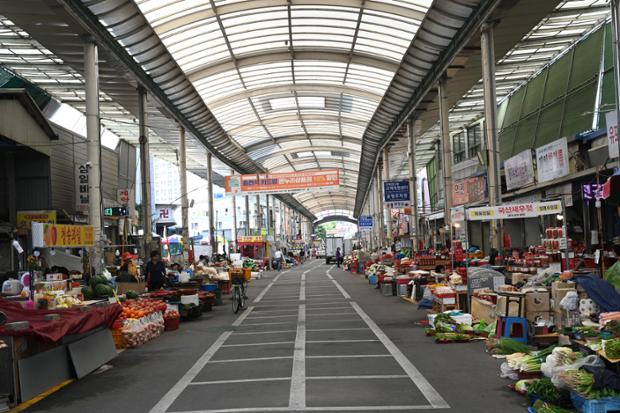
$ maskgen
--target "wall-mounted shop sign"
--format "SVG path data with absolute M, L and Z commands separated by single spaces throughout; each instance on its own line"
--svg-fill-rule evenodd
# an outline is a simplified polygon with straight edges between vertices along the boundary
M 23 231 L 30 230 L 32 222 L 47 223 L 56 223 L 57 215 L 55 210 L 39 210 L 35 211 L 18 211 L 16 215 L 16 225 L 17 229 Z
M 395 209 L 410 206 L 410 188 L 408 180 L 392 180 L 383 182 L 384 202 L 386 207 Z
M 500 220 L 503 219 L 528 218 L 532 218 L 545 215 L 562 214 L 562 206 L 561 201 L 548 201 L 546 202 L 536 202 L 517 204 L 508 204 L 500 206 L 490 207 L 476 207 L 467 209 L 467 219 L 471 221 Z
M 155 212 L 156 222 L 159 223 L 174 223 L 176 222 L 174 218 L 174 209 L 170 207 L 157 207 Z
M 370 215 L 363 215 L 358 217 L 358 226 L 360 231 L 371 231 L 373 228 L 373 217 Z
M 104 208 L 104 216 L 107 217 L 123 217 L 128 216 L 128 208 L 126 207 L 107 207 L 109 208 Z
M 256 174 L 226 176 L 224 181 L 226 194 L 242 194 L 287 193 L 307 191 L 327 190 L 339 186 L 339 169 L 331 169 L 328 170 L 282 173 Z
M 32 222 L 32 241 L 34 247 L 71 247 L 94 246 L 94 231 L 92 226 L 88 225 L 74 225 L 52 224 Z
M 131 194 L 129 189 L 118 189 L 117 192 L 117 202 L 121 204 L 122 205 L 129 205 L 131 198 Z
M 237 242 L 240 243 L 263 243 L 264 241 L 264 237 L 262 236 L 238 236 Z
M 562 138 L 536 149 L 537 173 L 538 182 L 544 182 L 559 178 L 569 174 L 567 138 Z
M 508 159 L 504 163 L 504 167 L 506 179 L 507 189 L 511 190 L 515 188 L 519 188 L 534 182 L 534 175 L 532 158 L 532 154 L 530 148 Z
M 618 128 L 617 115 L 615 110 L 606 113 L 606 121 L 608 144 L 608 148 L 609 158 L 612 159 L 619 157 L 618 148 Z
M 86 164 L 77 165 L 75 182 L 76 184 L 76 211 L 84 215 L 88 215 L 89 209 L 89 166 Z
M 452 187 L 453 203 L 454 206 L 480 202 L 484 201 L 486 197 L 486 176 L 478 176 L 459 180 L 454 182 Z

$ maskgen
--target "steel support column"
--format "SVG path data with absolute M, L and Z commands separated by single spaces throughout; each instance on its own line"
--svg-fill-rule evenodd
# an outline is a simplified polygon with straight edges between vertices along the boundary
M 236 196 L 233 192 L 232 198 L 233 216 L 233 241 L 234 249 L 233 249 L 236 253 L 238 247 L 237 240 L 238 235 L 237 218 L 237 207 Z M 231 171 L 232 174 L 234 174 L 234 171 Z
M 379 231 L 379 238 L 378 243 L 380 248 L 384 247 L 386 242 L 385 231 L 385 223 L 383 203 L 383 198 L 382 167 L 378 167 L 376 175 L 377 199 L 377 207 Z
M 94 253 L 91 262 L 95 271 L 99 273 L 102 267 L 103 247 L 104 238 L 102 216 L 101 169 L 101 147 L 99 103 L 98 47 L 92 38 L 86 38 L 84 46 L 84 64 L 85 98 L 86 108 L 85 108 L 88 148 L 87 152 L 90 165 L 89 174 L 89 222 L 93 229 L 95 244 Z
M 611 0 L 610 4 L 612 21 L 612 39 L 614 63 L 613 65 L 614 69 L 615 87 L 616 112 L 617 124 L 620 122 L 620 0 Z M 619 148 L 619 154 L 620 152 L 620 139 L 617 139 L 617 144 Z M 620 155 L 618 158 L 618 164 L 620 167 Z M 616 137 L 618 136 L 617 127 L 616 125 Z
M 245 235 L 248 236 L 250 235 L 250 202 L 249 197 L 247 194 L 245 197 Z
M 183 247 L 184 251 L 189 251 L 190 247 L 189 242 L 189 206 L 187 190 L 187 173 L 186 150 L 186 135 L 185 128 L 179 125 L 179 169 L 180 181 L 181 201 L 182 223 L 182 229 Z
M 486 23 L 482 26 L 481 35 L 481 48 L 483 80 L 486 136 L 487 138 L 487 170 L 489 206 L 495 206 L 501 203 L 501 186 L 499 166 L 499 144 L 497 138 L 496 115 L 496 107 L 495 62 L 493 29 L 492 25 Z M 491 221 L 490 241 L 491 247 L 499 251 L 500 247 L 500 238 L 499 229 L 500 223 L 496 220 Z
M 393 241 L 392 222 L 392 208 L 387 206 L 384 208 L 384 212 L 386 219 L 387 224 L 386 231 L 386 244 L 388 248 L 392 245 Z M 386 147 L 383 152 L 383 169 L 384 181 L 388 181 L 390 178 L 389 152 L 390 150 Z
M 212 248 L 212 256 L 218 253 L 214 219 L 215 218 L 213 186 L 212 156 L 211 152 L 207 152 L 207 167 L 208 189 L 208 202 L 209 236 L 209 241 Z
M 415 162 L 416 150 L 415 140 L 420 133 L 420 121 L 415 121 L 411 118 L 408 122 L 407 126 L 409 149 L 409 177 L 411 201 L 410 230 L 410 234 L 412 242 L 412 251 L 418 251 L 418 236 L 419 226 L 418 211 L 417 188 L 417 182 Z
M 146 90 L 142 87 L 138 87 L 139 101 L 139 111 L 138 116 L 139 132 L 140 154 L 141 188 L 141 201 L 142 223 L 144 234 L 144 252 L 147 256 L 150 252 L 150 248 L 152 237 L 152 221 L 151 196 L 150 152 L 148 134 L 148 130 L 146 124 L 146 115 L 147 99 Z
M 444 221 L 447 231 L 446 236 L 450 240 L 446 246 L 450 247 L 451 239 L 451 219 L 452 197 L 452 152 L 450 139 L 449 118 L 449 110 L 446 86 L 446 77 L 444 74 L 438 84 L 439 94 L 439 106 L 441 137 L 442 161 L 444 185 Z

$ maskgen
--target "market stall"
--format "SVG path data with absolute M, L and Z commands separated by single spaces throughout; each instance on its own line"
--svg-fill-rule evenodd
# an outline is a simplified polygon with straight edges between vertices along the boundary
M 239 236 L 237 240 L 237 246 L 242 257 L 249 258 L 260 261 L 266 266 L 269 259 L 269 248 L 265 237 L 258 235 L 260 236 Z

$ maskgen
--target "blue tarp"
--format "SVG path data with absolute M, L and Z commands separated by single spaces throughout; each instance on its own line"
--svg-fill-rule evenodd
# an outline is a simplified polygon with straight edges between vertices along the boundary
M 610 283 L 598 277 L 591 275 L 579 275 L 575 277 L 576 282 L 586 291 L 588 295 L 600 308 L 602 312 L 620 311 L 620 295 Z

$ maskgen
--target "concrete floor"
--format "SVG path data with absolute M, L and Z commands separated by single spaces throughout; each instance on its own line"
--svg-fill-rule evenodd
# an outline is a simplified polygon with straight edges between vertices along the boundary
M 481 343 L 436 345 L 415 322 L 425 317 L 426 313 L 396 297 L 385 297 L 368 285 L 364 278 L 338 269 L 317 260 L 281 273 L 269 273 L 264 279 L 252 282 L 248 292 L 250 308 L 238 316 L 232 314 L 229 301 L 196 321 L 183 323 L 178 331 L 170 332 L 140 348 L 126 351 L 111 363 L 113 368 L 99 374 L 93 374 L 64 388 L 30 408 L 28 412 L 143 412 L 153 413 L 333 411 L 410 411 L 435 410 L 461 412 L 526 412 L 525 400 L 506 389 L 508 382 L 498 378 L 499 363 L 486 354 Z

